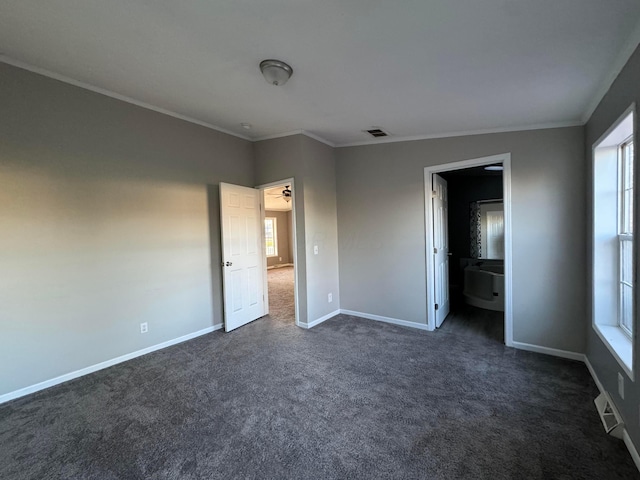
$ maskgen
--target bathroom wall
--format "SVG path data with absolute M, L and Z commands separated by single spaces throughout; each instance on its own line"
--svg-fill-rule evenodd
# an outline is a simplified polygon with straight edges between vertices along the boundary
M 501 175 L 479 175 L 469 176 L 463 175 L 459 172 L 446 172 L 440 175 L 447 180 L 448 192 L 449 213 L 448 217 L 450 253 L 450 294 L 452 302 L 458 303 L 461 299 L 463 284 L 463 268 L 460 264 L 461 258 L 470 258 L 471 246 L 470 215 L 470 204 L 476 201 L 503 198 L 503 181 Z

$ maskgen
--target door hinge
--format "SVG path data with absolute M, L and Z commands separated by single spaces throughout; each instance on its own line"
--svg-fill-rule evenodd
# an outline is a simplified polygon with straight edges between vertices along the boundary
M 434 247 L 433 251 L 434 249 L 434 252 L 432 253 L 437 254 L 438 253 L 438 249 Z
M 436 312 L 439 308 L 439 306 L 436 302 L 435 307 Z
M 432 193 L 432 198 L 436 198 L 437 196 L 437 191 L 433 190 Z

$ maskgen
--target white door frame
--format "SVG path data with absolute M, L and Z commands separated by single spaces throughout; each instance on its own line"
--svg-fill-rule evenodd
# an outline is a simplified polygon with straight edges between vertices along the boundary
M 297 251 L 296 205 L 296 191 L 293 178 L 286 179 L 257 186 L 255 188 L 260 190 L 261 196 L 261 205 L 262 225 L 264 225 L 265 212 L 264 199 L 264 190 L 283 185 L 290 185 L 291 192 L 292 216 L 292 233 L 294 265 L 294 294 L 295 316 L 295 325 L 300 327 L 300 317 L 298 297 L 298 289 L 299 259 Z M 262 228 L 263 268 L 263 278 L 266 304 L 265 307 L 267 313 L 269 313 L 268 292 L 268 285 L 267 262 L 264 237 L 264 228 Z
M 435 263 L 433 257 L 433 242 L 431 229 L 433 225 L 433 205 L 431 199 L 432 184 L 431 179 L 433 174 L 474 167 L 499 163 L 503 164 L 503 193 L 505 232 L 505 258 L 504 262 L 505 288 L 505 308 L 504 312 L 505 332 L 505 346 L 513 346 L 512 286 L 512 206 L 511 183 L 511 153 L 505 153 L 496 155 L 443 164 L 425 167 L 424 171 L 425 193 L 425 222 L 426 256 L 427 294 L 427 328 L 432 331 L 436 329 L 435 298 L 433 280 L 435 276 Z

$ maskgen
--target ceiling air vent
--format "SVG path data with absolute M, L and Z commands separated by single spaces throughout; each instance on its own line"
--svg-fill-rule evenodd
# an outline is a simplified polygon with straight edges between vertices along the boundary
M 378 127 L 371 127 L 370 129 L 364 130 L 368 133 L 373 137 L 376 138 L 386 137 L 390 135 L 389 134 Z

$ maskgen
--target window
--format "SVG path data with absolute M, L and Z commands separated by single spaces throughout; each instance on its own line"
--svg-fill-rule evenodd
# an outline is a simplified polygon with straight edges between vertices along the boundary
M 635 163 L 634 140 L 634 106 L 632 106 L 594 146 L 593 155 L 593 326 L 602 340 L 629 376 L 633 379 L 633 337 L 635 319 L 634 302 L 634 257 L 634 169 Z
M 273 217 L 266 217 L 265 220 L 265 246 L 266 256 L 269 257 L 278 256 L 277 243 L 277 219 Z
M 633 212 L 633 168 L 634 164 L 633 157 L 634 153 L 633 138 L 629 137 L 619 148 L 619 164 L 618 173 L 620 186 L 619 191 L 618 211 L 620 224 L 618 237 L 619 244 L 619 325 L 631 338 L 633 331 Z
M 480 201 L 481 229 L 481 253 L 480 258 L 493 259 L 504 259 L 504 209 L 502 201 Z

